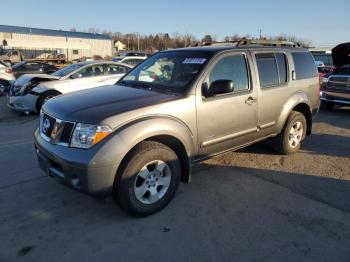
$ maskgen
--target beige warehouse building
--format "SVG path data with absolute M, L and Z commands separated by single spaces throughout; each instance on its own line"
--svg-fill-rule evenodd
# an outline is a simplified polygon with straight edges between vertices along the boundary
M 103 57 L 111 57 L 113 50 L 113 40 L 108 36 L 100 34 L 54 30 L 33 28 L 13 26 L 0 25 L 0 44 L 1 48 L 6 50 L 13 49 L 23 50 L 27 57 L 32 59 L 39 58 L 43 58 L 51 53 L 64 54 L 68 60 L 78 59 L 84 57 L 92 57 L 96 55 Z

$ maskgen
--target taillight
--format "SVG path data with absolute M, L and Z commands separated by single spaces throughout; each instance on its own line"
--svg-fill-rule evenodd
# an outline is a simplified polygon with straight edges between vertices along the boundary
M 6 68 L 5 71 L 7 74 L 12 74 L 13 73 L 12 68 Z

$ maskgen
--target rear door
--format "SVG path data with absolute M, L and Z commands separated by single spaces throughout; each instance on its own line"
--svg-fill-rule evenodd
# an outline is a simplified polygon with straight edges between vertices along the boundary
M 256 113 L 258 101 L 256 88 L 253 87 L 250 67 L 251 61 L 250 57 L 247 52 L 229 52 L 214 59 L 211 66 L 205 74 L 201 83 L 197 88 L 196 95 L 197 119 L 199 150 L 199 158 L 203 158 L 247 143 L 256 139 L 257 131 Z M 204 97 L 205 92 L 204 89 L 208 88 L 215 80 L 232 80 L 235 92 L 209 97 Z
M 293 92 L 291 85 L 290 65 L 288 62 L 291 58 L 284 50 L 270 51 L 252 51 L 252 56 L 255 61 L 256 70 L 257 72 L 257 84 L 259 88 L 258 125 L 260 137 L 266 136 L 272 133 L 275 133 L 278 119 L 286 102 Z

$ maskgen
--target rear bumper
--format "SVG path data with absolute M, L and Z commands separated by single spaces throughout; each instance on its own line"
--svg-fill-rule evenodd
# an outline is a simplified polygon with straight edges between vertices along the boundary
M 35 95 L 31 94 L 26 94 L 28 95 L 20 96 L 7 96 L 7 102 L 8 107 L 16 111 L 25 112 L 37 112 L 36 104 L 39 97 Z
M 115 173 L 115 169 L 113 165 L 101 166 L 96 166 L 95 158 L 99 153 L 99 148 L 92 148 L 88 150 L 73 148 L 50 144 L 50 143 L 41 138 L 41 137 L 37 129 L 35 132 L 35 148 L 40 168 L 49 176 L 53 178 L 57 181 L 69 187 L 84 193 L 99 195 L 104 195 L 109 194 L 112 190 Z

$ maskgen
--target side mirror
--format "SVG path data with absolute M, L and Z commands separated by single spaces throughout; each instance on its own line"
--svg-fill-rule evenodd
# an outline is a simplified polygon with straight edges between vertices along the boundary
M 233 82 L 230 80 L 217 80 L 212 83 L 211 84 L 209 88 L 206 92 L 206 96 L 208 97 L 217 95 L 221 94 L 230 93 L 234 91 L 234 89 Z
M 72 75 L 71 74 L 70 78 L 75 79 L 82 78 L 82 74 L 78 73 L 76 73 Z

